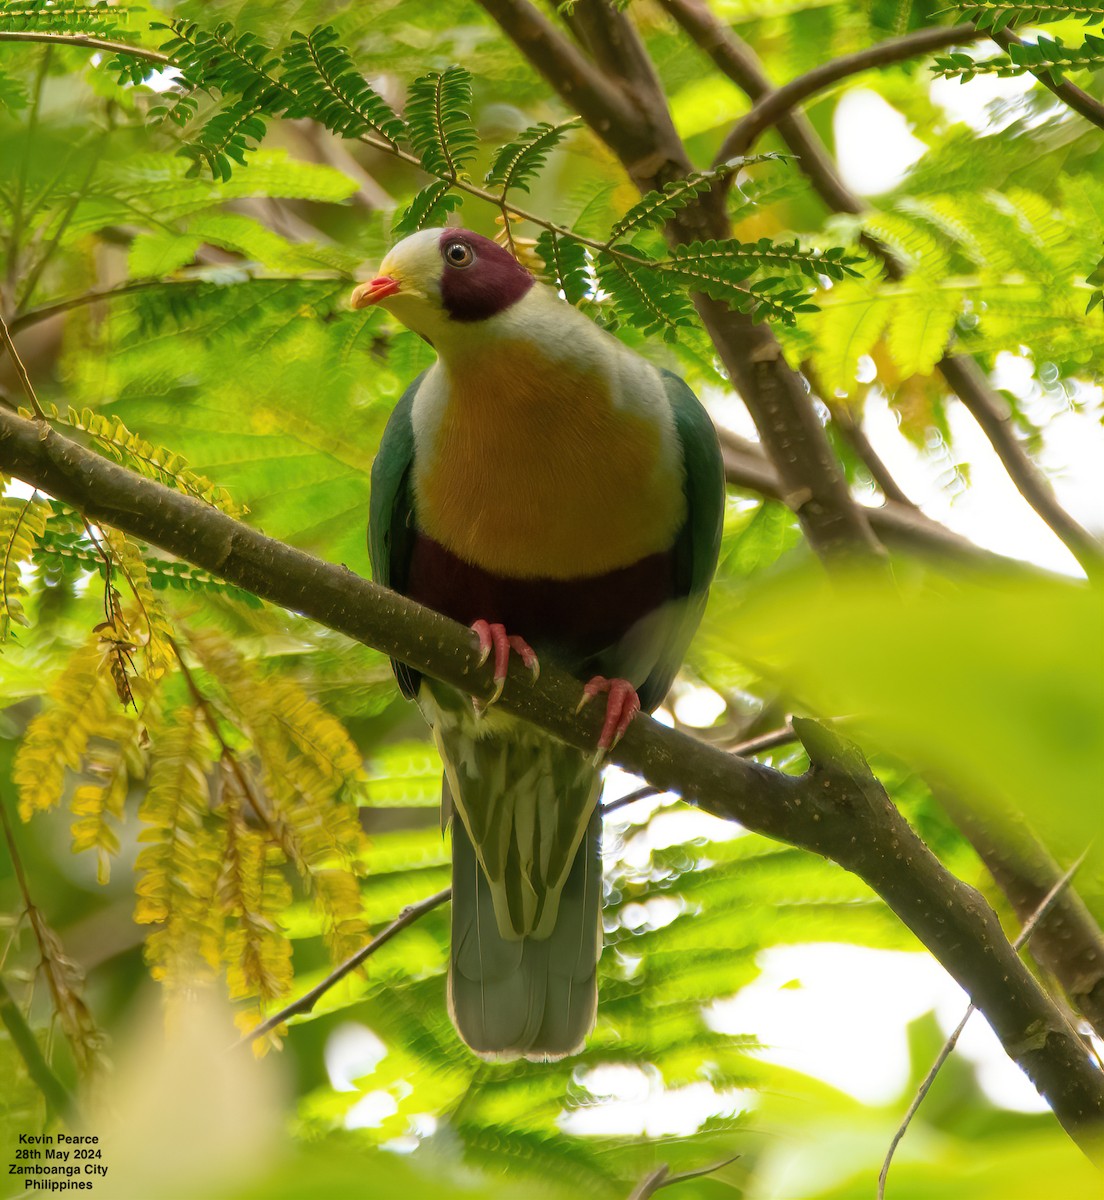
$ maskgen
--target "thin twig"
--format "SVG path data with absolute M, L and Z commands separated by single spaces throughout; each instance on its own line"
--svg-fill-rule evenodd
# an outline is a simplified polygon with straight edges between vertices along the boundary
M 778 122 L 780 118 L 819 92 L 851 76 L 927 54 L 950 46 L 968 43 L 989 36 L 988 32 L 961 26 L 950 26 L 922 29 L 828 61 L 761 97 L 729 133 L 717 154 L 717 162 L 744 155 L 765 130 Z
M 687 1180 L 703 1177 L 715 1173 L 739 1159 L 741 1155 L 736 1155 L 701 1168 L 693 1169 L 671 1175 L 669 1165 L 663 1163 L 639 1181 L 627 1200 L 646 1200 L 659 1190 Z
M 735 1162 L 742 1156 L 738 1154 L 702 1168 L 685 1171 L 668 1177 L 661 1186 L 667 1187 L 679 1182 L 712 1174 Z
M 932 1086 L 941 1068 L 954 1049 L 970 1018 L 976 1010 L 975 1005 L 971 1002 L 959 1024 L 947 1039 L 917 1091 L 915 1096 L 891 1141 L 879 1175 L 876 1200 L 884 1200 L 887 1177 L 895 1150 L 903 1138 L 913 1118 Z M 1020 950 L 1030 938 L 1036 927 L 1069 884 L 1089 853 L 1088 847 L 1054 885 L 1024 924 L 1018 936 L 1013 943 L 1013 949 Z
M 260 1025 L 244 1034 L 236 1046 L 247 1045 L 275 1029 L 292 1016 L 309 1013 L 320 998 L 338 982 L 361 965 L 366 959 L 404 929 L 433 909 L 441 905 L 451 897 L 451 887 L 445 889 L 403 910 L 399 916 L 369 942 L 328 975 L 321 982 L 298 999 L 267 1019 Z
M 23 390 L 36 417 L 41 421 L 45 422 L 46 418 L 38 400 L 25 366 L 15 346 L 10 332 L 2 314 L 0 314 L 0 339 L 12 360 Z
M 126 55 L 163 66 L 173 66 L 173 60 L 167 55 L 160 52 L 88 35 L 37 31 L 0 31 L 0 41 L 41 43 L 67 45 Z
M 788 743 L 797 740 L 797 733 L 788 722 L 787 725 L 725 748 L 727 752 L 738 757 L 748 757 Z M 646 785 L 601 806 L 604 816 L 643 799 L 662 793 L 660 789 Z
M 669 1174 L 669 1165 L 662 1164 L 650 1172 L 634 1187 L 627 1200 L 647 1200 L 660 1188 L 664 1186 Z

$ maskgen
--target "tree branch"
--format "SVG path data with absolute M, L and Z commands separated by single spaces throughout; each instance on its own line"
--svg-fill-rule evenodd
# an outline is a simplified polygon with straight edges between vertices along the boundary
M 982 429 L 1020 494 L 1066 546 L 1090 578 L 1104 576 L 1104 547 L 1061 507 L 1049 482 L 1030 457 L 1014 434 L 1007 406 L 1001 398 L 993 393 L 973 358 L 957 355 L 947 355 L 939 362 L 939 369 Z
M 930 1090 L 941 1068 L 955 1048 L 961 1035 L 974 1012 L 976 1006 L 971 1002 L 960 1022 L 948 1037 L 918 1089 L 916 1094 L 892 1139 L 878 1177 L 877 1200 L 884 1200 L 885 1188 L 889 1170 L 896 1148 L 905 1135 L 912 1119 Z M 1027 918 L 1013 945 L 1014 950 L 1019 951 L 1031 937 L 1037 925 L 1053 907 L 1070 883 L 1085 857 L 1085 853 L 1058 879 Z
M 1060 890 L 1036 920 L 1031 946 L 1032 955 L 1058 982 L 1075 1009 L 1089 1022 L 1100 1037 L 1104 1039 L 1104 934 L 1079 896 L 1071 887 Z M 1022 823 L 1005 813 L 997 825 L 942 788 L 936 797 L 975 849 L 1021 921 L 1027 923 L 1062 878 L 1061 868 Z
M 901 817 L 856 750 L 810 720 L 793 721 L 813 764 L 805 776 L 793 777 L 706 745 L 641 715 L 610 757 L 661 790 L 675 790 L 704 809 L 756 831 L 827 856 L 865 880 L 971 995 L 1011 1055 L 1027 1072 L 1070 1134 L 1089 1155 L 1096 1155 L 1095 1132 L 1104 1126 L 1104 1080 L 1056 1008 L 1005 940 L 995 915 L 980 896 L 948 873 Z M 42 424 L 0 409 L 0 468 L 77 508 L 93 521 L 115 527 L 201 567 L 273 603 L 302 614 L 486 701 L 494 690 L 489 668 L 481 668 L 471 630 L 357 576 L 274 540 L 199 501 L 115 465 Z M 593 708 L 574 713 L 582 691 L 578 681 L 548 666 L 537 684 L 524 671 L 510 674 L 499 703 L 504 711 L 532 722 L 567 743 L 589 752 L 597 740 L 602 715 Z
M 626 137 L 638 139 L 646 136 L 639 117 L 625 92 L 604 74 L 534 7 L 523 0 L 481 0 L 483 7 L 531 61 L 539 60 L 558 81 L 557 89 L 569 106 L 579 113 L 601 136 L 616 124 Z
M 38 31 L 0 31 L 0 41 L 42 43 L 50 45 L 67 45 L 130 56 L 162 66 L 173 66 L 172 60 L 168 55 L 128 44 L 116 42 L 89 35 Z
M 1033 76 L 1069 107 L 1094 125 L 1104 129 L 1104 105 L 1077 86 L 1064 79 L 1055 81 L 1044 71 L 1030 71 Z M 1024 45 L 1023 40 L 1007 29 L 986 29 L 983 33 L 1008 52 L 1013 45 Z
M 721 72 L 737 84 L 754 103 L 774 89 L 772 84 L 751 48 L 717 20 L 702 0 L 659 0 L 662 6 L 689 36 L 712 60 Z M 864 203 L 845 186 L 832 160 L 808 119 L 801 112 L 787 112 L 778 120 L 778 131 L 819 195 L 831 211 L 859 213 L 864 210 Z
M 752 110 L 740 120 L 728 135 L 717 155 L 717 163 L 746 155 L 749 148 L 765 130 L 778 123 L 780 118 L 819 92 L 844 79 L 869 70 L 897 63 L 955 45 L 959 45 L 987 37 L 989 32 L 961 26 L 941 26 L 922 29 L 828 61 L 784 85 L 757 98 Z
M 971 358 L 946 354 L 937 365 L 942 375 L 983 427 L 1018 489 L 1089 574 L 1099 573 L 1104 559 L 1104 547 L 1059 506 L 1048 483 L 1001 419 L 1001 402 Z M 759 61 L 750 48 L 713 17 L 701 0 L 660 0 L 665 8 L 718 67 L 760 105 L 786 89 L 773 90 Z M 793 125 L 794 113 L 787 107 L 778 118 L 779 131 L 824 202 L 834 210 L 862 215 L 866 204 L 843 184 L 836 168 L 809 124 Z M 904 274 L 903 265 L 888 248 L 872 240 L 871 247 L 883 261 L 891 277 L 898 278 Z M 828 63 L 818 71 L 834 71 L 836 63 Z M 902 45 L 908 37 L 884 45 Z

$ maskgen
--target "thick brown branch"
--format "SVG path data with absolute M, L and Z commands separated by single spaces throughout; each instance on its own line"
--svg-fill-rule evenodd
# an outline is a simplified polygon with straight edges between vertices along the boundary
M 1078 894 L 1070 887 L 1057 895 L 1035 928 L 1031 944 L 1032 955 L 1055 977 L 1075 1009 L 1089 1022 L 1100 1037 L 1104 1038 L 1104 935 Z M 1002 814 L 998 825 L 952 795 L 941 790 L 938 797 L 952 819 L 970 841 L 1021 921 L 1026 922 L 1062 878 L 1061 868 L 1025 827 L 1015 824 L 1008 814 Z
M 866 71 L 904 61 L 955 45 L 960 45 L 987 36 L 985 32 L 968 27 L 949 26 L 922 29 L 828 61 L 784 85 L 758 98 L 750 112 L 741 119 L 726 138 L 717 156 L 718 162 L 745 155 L 760 135 L 787 114 L 817 93 L 844 79 Z
M 878 1179 L 877 1200 L 884 1200 L 886 1181 L 896 1148 L 906 1133 L 913 1117 L 926 1097 L 943 1065 L 957 1045 L 959 1039 L 975 1010 L 975 1005 L 971 1002 L 960 1022 L 947 1039 L 918 1089 L 916 1094 L 895 1134 L 887 1151 Z M 1026 918 L 1020 933 L 1013 944 L 1013 948 L 1018 951 L 1026 944 L 1040 922 L 1061 898 L 1084 859 L 1083 855 L 1061 878 L 1056 879 L 1048 893 L 1041 898 L 1037 906 Z
M 564 15 L 567 24 L 590 53 L 600 70 L 608 76 L 620 79 L 623 87 L 629 90 L 639 88 L 645 98 L 657 85 L 657 79 L 652 62 L 624 10 L 613 6 L 608 0 L 583 0 L 570 6 Z
M 1090 574 L 1099 572 L 1104 548 L 1059 506 L 1047 481 L 1011 433 L 1000 416 L 1001 402 L 971 359 L 947 354 L 937 365 L 945 380 L 966 404 L 991 440 L 1020 492 Z M 750 48 L 713 17 L 701 0 L 661 0 L 665 8 L 729 78 L 736 82 L 759 106 L 786 89 L 774 92 L 758 60 Z M 864 202 L 846 188 L 812 128 L 806 123 L 797 128 L 791 123 L 796 114 L 786 108 L 778 120 L 779 130 L 823 201 L 836 211 L 860 214 L 866 209 Z M 893 278 L 904 275 L 903 264 L 885 247 L 875 242 L 871 244 Z M 908 44 L 908 38 L 882 45 Z M 835 62 L 817 70 L 834 71 Z
M 1073 110 L 1096 126 L 1104 129 L 1104 106 L 1078 86 L 1064 79 L 1054 81 L 1046 71 L 1031 71 L 1034 77 Z M 997 30 L 988 29 L 983 32 L 1007 52 L 1014 45 L 1024 45 L 1021 39 L 1007 29 Z
M 1104 1126 L 1104 1080 L 1055 1007 L 1003 937 L 996 916 L 979 895 L 949 874 L 904 821 L 857 752 L 811 721 L 793 721 L 813 764 L 805 776 L 793 777 L 714 748 L 640 716 L 611 757 L 661 790 L 676 790 L 689 801 L 755 831 L 830 857 L 865 880 L 971 995 L 1011 1055 L 1033 1079 L 1066 1129 L 1092 1155 L 1096 1130 Z M 488 668 L 480 668 L 472 634 L 462 626 L 351 573 L 278 542 L 187 495 L 177 493 L 111 463 L 43 425 L 0 408 L 0 468 L 79 509 L 92 521 L 117 527 L 283 607 L 296 611 L 485 700 L 494 689 Z M 577 680 L 549 667 L 536 683 L 525 672 L 511 673 L 500 701 L 503 710 L 533 722 L 570 745 L 589 750 L 597 740 L 601 716 L 597 711 L 574 712 L 582 691 Z
M 754 103 L 772 90 L 772 85 L 757 57 L 747 45 L 715 18 L 703 0 L 659 0 L 662 5 L 686 33 L 712 60 L 721 72 L 738 85 Z M 833 211 L 860 213 L 864 203 L 845 186 L 831 158 L 807 118 L 799 112 L 788 112 L 778 120 L 778 130 L 789 150 L 796 155 L 801 167 L 826 205 Z
M 482 0 L 483 6 L 514 42 L 550 81 L 554 79 L 556 88 L 570 108 L 578 112 L 601 136 L 615 125 L 628 137 L 644 137 L 640 120 L 624 91 L 609 79 L 527 0 Z

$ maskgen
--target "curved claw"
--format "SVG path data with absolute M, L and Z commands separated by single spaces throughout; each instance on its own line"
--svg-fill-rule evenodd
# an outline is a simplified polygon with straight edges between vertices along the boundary
M 493 650 L 494 656 L 494 690 L 490 698 L 478 708 L 484 708 L 496 702 L 501 696 L 505 684 L 511 648 L 518 655 L 535 680 L 539 677 L 539 664 L 536 654 L 526 641 L 517 635 L 507 635 L 504 625 L 480 619 L 474 622 L 470 627 L 477 635 L 480 651 L 479 665 L 486 663 Z
M 633 685 L 625 679 L 608 679 L 602 676 L 595 676 L 584 686 L 583 695 L 577 707 L 577 713 L 596 696 L 603 693 L 608 696 L 605 717 L 598 743 L 596 762 L 600 762 L 603 756 L 615 747 L 627 730 L 633 718 L 641 707 L 639 698 Z

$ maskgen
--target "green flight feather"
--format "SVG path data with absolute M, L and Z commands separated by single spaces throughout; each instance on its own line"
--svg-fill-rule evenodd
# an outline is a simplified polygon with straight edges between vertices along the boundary
M 600 772 L 590 757 L 512 718 L 497 714 L 477 719 L 468 700 L 446 686 L 425 678 L 419 699 L 430 721 L 445 768 L 443 810 L 452 813 L 453 881 L 449 1003 L 455 1025 L 468 1046 L 491 1059 L 555 1060 L 580 1049 L 593 1024 L 596 1007 L 596 973 L 600 947 Z

